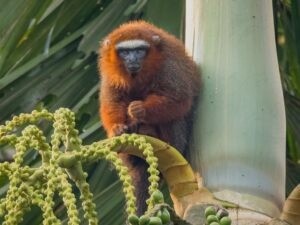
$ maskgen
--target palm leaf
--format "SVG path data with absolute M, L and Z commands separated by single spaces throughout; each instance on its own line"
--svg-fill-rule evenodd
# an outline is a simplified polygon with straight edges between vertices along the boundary
M 98 115 L 98 85 L 99 81 L 96 62 L 99 41 L 109 32 L 124 21 L 141 17 L 146 6 L 148 11 L 151 7 L 146 0 L 101 0 L 82 1 L 78 0 L 47 0 L 43 1 L 33 0 L 18 1 L 14 0 L 8 2 L 0 0 L 2 6 L 0 10 L 0 117 L 1 123 L 22 112 L 29 112 L 35 109 L 46 108 L 52 111 L 60 107 L 67 107 L 76 112 L 77 126 L 81 133 L 84 144 L 89 144 L 105 137 Z M 108 163 L 103 161 L 87 165 L 85 169 L 89 174 L 88 178 L 100 218 L 101 224 L 123 224 L 124 219 L 123 212 L 124 202 L 119 181 Z M 156 13 L 156 22 L 161 20 L 163 15 L 168 16 L 173 25 L 172 32 L 177 32 L 182 23 L 183 12 L 182 8 L 183 2 L 179 1 L 174 2 L 169 0 L 163 2 L 165 13 Z M 22 224 L 40 224 L 42 220 L 40 210 L 33 208 L 27 215 Z M 62 218 L 66 218 L 66 212 L 58 197 L 57 199 L 56 213 Z M 29 154 L 26 158 L 26 163 L 31 165 L 38 164 L 40 159 L 36 154 Z M 10 159 L 11 149 L 4 146 L 0 147 L 9 151 L 6 155 L 1 150 L 1 160 Z M 176 9 L 177 15 L 167 9 L 169 7 Z M 2 197 L 5 193 L 6 186 L 1 189 Z M 45 124 L 41 124 L 45 129 L 49 134 L 49 130 Z M 5 184 L 7 180 L 1 178 L 1 184 Z M 167 22 L 161 26 L 168 26 Z
M 274 0 L 274 8 L 276 11 L 275 17 L 276 27 L 277 51 L 280 69 L 281 78 L 285 96 L 285 104 L 287 124 L 287 155 L 288 159 L 287 168 L 287 180 L 286 184 L 287 188 L 287 194 L 298 184 L 300 183 L 300 177 L 298 172 L 300 168 L 300 119 L 299 115 L 300 105 L 300 63 L 300 48 L 299 44 L 300 36 L 300 6 L 299 1 L 295 0 L 288 1 L 278 0 Z

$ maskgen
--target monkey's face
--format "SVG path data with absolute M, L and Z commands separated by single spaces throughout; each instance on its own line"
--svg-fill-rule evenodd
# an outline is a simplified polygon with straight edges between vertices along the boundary
M 146 57 L 150 47 L 149 43 L 143 40 L 137 39 L 133 40 L 130 40 L 122 41 L 116 44 L 115 48 L 118 56 L 121 61 L 122 62 L 125 69 L 132 77 L 134 77 L 141 71 L 143 67 L 143 63 Z

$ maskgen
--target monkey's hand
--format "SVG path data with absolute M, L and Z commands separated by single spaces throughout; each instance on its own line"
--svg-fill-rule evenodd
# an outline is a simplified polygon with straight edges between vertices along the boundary
M 146 112 L 143 101 L 133 101 L 129 104 L 128 109 L 128 114 L 131 118 L 132 119 L 138 122 L 144 122 L 145 117 L 146 113 Z
M 129 128 L 128 127 L 127 125 L 123 124 L 114 124 L 111 129 L 110 135 L 108 136 L 118 136 L 124 133 L 127 133 Z

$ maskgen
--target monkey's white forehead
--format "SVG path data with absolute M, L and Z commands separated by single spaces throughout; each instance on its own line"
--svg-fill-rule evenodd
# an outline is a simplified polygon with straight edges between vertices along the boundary
M 150 45 L 147 41 L 139 39 L 134 39 L 130 40 L 122 41 L 116 44 L 116 48 L 119 49 L 125 48 L 128 49 L 143 48 L 149 48 L 150 46 Z

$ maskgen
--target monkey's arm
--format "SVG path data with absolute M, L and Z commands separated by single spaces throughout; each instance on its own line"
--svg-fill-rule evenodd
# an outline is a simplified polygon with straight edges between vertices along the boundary
M 127 111 L 126 107 L 120 104 L 108 103 L 110 104 L 105 103 L 101 103 L 101 119 L 104 127 L 107 133 L 108 137 L 116 136 L 121 134 L 127 131 L 128 128 L 126 124 L 126 115 Z
M 190 111 L 192 103 L 192 98 L 190 97 L 178 99 L 172 97 L 155 94 L 151 94 L 143 101 L 134 101 L 130 103 L 128 109 L 128 113 L 130 117 L 135 119 L 140 122 L 144 122 L 150 124 L 164 123 L 181 118 L 182 118 Z
M 171 55 L 167 55 L 161 69 L 157 72 L 158 76 L 153 80 L 153 88 L 150 90 L 148 95 L 142 101 L 134 101 L 129 104 L 128 111 L 128 115 L 140 122 L 143 122 L 147 124 L 158 124 L 167 123 L 175 120 L 182 119 L 188 114 L 191 109 L 194 98 L 197 94 L 194 87 L 197 83 L 197 79 L 198 75 L 196 66 L 188 60 L 183 62 Z M 185 59 L 183 56 L 179 59 Z
M 128 104 L 122 99 L 122 95 L 115 91 L 110 87 L 104 85 L 101 87 L 100 100 L 100 112 L 101 120 L 103 124 L 105 130 L 106 130 L 108 137 L 116 136 L 121 134 L 127 131 L 128 128 L 126 124 L 127 120 L 127 110 Z

